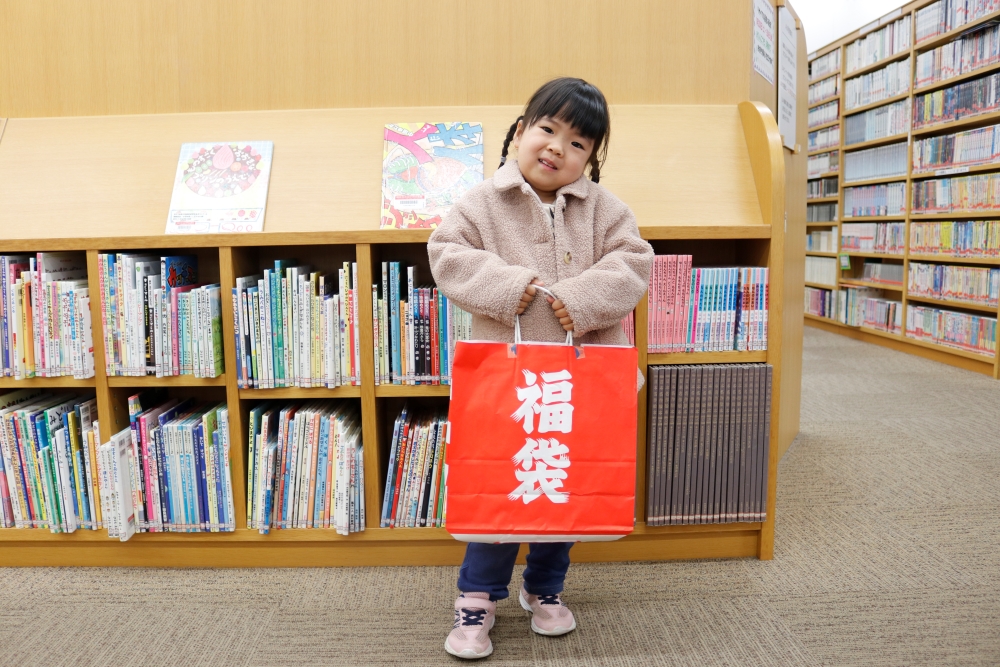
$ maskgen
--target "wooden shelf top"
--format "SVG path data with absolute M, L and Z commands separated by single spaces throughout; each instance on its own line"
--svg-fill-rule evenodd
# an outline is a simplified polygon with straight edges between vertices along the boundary
M 907 177 L 905 173 L 901 175 L 851 181 L 843 181 L 843 187 L 857 187 L 871 185 L 905 181 Z
M 720 352 L 700 352 L 654 353 L 650 352 L 647 356 L 647 366 L 659 365 L 710 364 L 721 363 L 762 363 L 767 361 L 767 351 L 750 351 L 746 352 L 736 351 L 722 351 Z
M 95 378 L 82 379 L 78 379 L 68 376 L 69 377 L 35 378 L 16 380 L 12 377 L 0 377 L 0 388 L 5 389 L 50 388 L 92 388 L 96 386 Z
M 958 76 L 933 82 L 933 83 L 914 89 L 914 95 L 919 95 L 960 83 L 969 79 L 980 77 L 1000 70 L 1000 62 L 995 64 L 977 69 Z
M 992 124 L 996 121 L 1000 120 L 1000 111 L 999 111 L 968 116 L 952 121 L 926 125 L 912 130 L 912 135 L 915 137 L 934 134 L 947 133 L 953 130 L 958 130 L 966 128 L 974 128 Z
M 806 250 L 805 253 L 806 256 L 829 257 L 836 257 L 838 256 L 836 252 L 816 251 L 810 250 Z
M 192 375 L 182 375 L 165 377 L 145 376 L 140 377 L 126 376 L 111 376 L 107 378 L 109 387 L 188 387 L 211 386 L 225 386 L 225 374 L 215 378 L 198 378 Z
M 871 258 L 892 259 L 901 260 L 905 259 L 903 254 L 882 253 L 865 252 L 846 250 L 841 249 L 840 253 L 848 255 L 852 257 Z
M 910 219 L 914 221 L 936 221 L 934 220 L 948 221 L 956 219 L 1000 219 L 1000 209 L 996 210 L 968 211 L 956 211 L 945 213 L 926 214 L 914 213 L 910 215 Z
M 908 137 L 908 133 L 901 133 L 880 138 L 852 144 L 848 145 L 846 144 L 841 147 L 843 151 L 847 152 L 860 150 L 892 143 L 901 142 L 905 142 Z
M 840 118 L 838 115 L 838 118 L 819 125 L 814 126 L 810 126 L 807 128 L 809 133 L 813 132 L 818 131 L 832 127 L 840 123 Z
M 810 110 L 832 101 L 839 100 L 841 96 L 837 94 L 809 104 L 808 107 Z
M 873 282 L 856 279 L 841 279 L 839 284 L 854 287 L 862 287 L 880 289 L 891 291 L 903 292 L 903 284 L 894 284 Z
M 410 397 L 433 396 L 450 396 L 451 385 L 398 385 L 390 384 L 388 385 L 379 385 L 375 387 L 375 397 Z
M 899 221 L 904 220 L 906 216 L 902 214 L 898 215 L 886 216 L 854 216 L 846 217 L 841 221 L 845 223 L 860 222 L 871 222 L 894 221 Z
M 818 198 L 807 198 L 807 204 L 824 203 L 833 203 L 839 201 L 839 195 L 835 196 L 831 196 Z
M 843 109 L 842 116 L 854 115 L 860 113 L 883 106 L 891 104 L 895 102 L 907 99 L 910 95 L 910 91 L 908 91 L 885 99 L 850 109 Z
M 805 281 L 804 284 L 806 287 L 810 287 L 820 289 L 833 290 L 838 288 L 834 285 Z
M 346 385 L 334 388 L 315 388 L 287 387 L 268 389 L 239 389 L 239 399 L 304 399 L 327 398 L 359 398 L 361 394 L 361 386 Z
M 807 175 L 807 180 L 813 180 L 825 178 L 838 177 L 841 173 L 838 171 L 830 171 L 815 175 Z
M 998 311 L 998 306 L 979 303 L 939 298 L 912 294 L 907 293 L 907 300 L 912 301 L 931 304 L 939 306 L 943 308 L 953 308 L 971 310 L 987 313 L 996 316 Z
M 811 222 L 806 222 L 806 227 L 817 227 L 821 226 L 823 227 L 832 226 L 837 226 L 840 222 L 836 220 L 831 221 Z
M 33 249 L 79 248 L 110 244 L 115 248 L 309 243 L 300 234 L 315 234 L 312 242 L 423 242 L 427 231 L 379 230 L 383 126 L 388 122 L 467 120 L 484 124 L 486 178 L 494 174 L 504 134 L 521 109 L 513 106 L 413 107 L 10 119 L 0 143 L 0 208 L 9 222 L 0 229 L 2 240 L 34 240 Z M 666 226 L 699 228 L 755 226 L 764 227 L 744 132 L 737 105 L 630 105 L 613 107 L 615 134 L 601 182 L 632 208 L 642 229 Z M 270 182 L 264 234 L 183 236 L 163 236 L 180 145 L 186 141 L 273 140 L 274 164 Z M 15 247 L 0 240 L 3 249 Z
M 933 262 L 947 264 L 972 264 L 991 265 L 996 266 L 1000 265 L 1000 257 L 976 257 L 958 256 L 935 254 L 927 255 L 911 253 L 908 258 L 912 261 L 920 261 Z
M 910 49 L 906 49 L 881 60 L 877 62 L 849 72 L 845 72 L 845 79 L 857 77 L 862 75 L 879 69 L 891 63 L 902 60 L 908 57 L 911 53 Z

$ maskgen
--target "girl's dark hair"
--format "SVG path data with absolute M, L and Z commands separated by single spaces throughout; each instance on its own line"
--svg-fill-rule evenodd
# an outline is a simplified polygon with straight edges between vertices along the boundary
M 524 121 L 523 125 L 525 129 L 544 117 L 556 118 L 568 123 L 582 136 L 595 142 L 589 163 L 591 179 L 595 183 L 599 182 L 601 168 L 606 158 L 610 132 L 610 116 L 606 99 L 598 88 L 579 78 L 564 77 L 549 81 L 538 89 L 529 100 L 522 115 L 511 126 L 504 141 L 500 166 L 505 163 L 509 146 L 517 130 L 518 122 Z

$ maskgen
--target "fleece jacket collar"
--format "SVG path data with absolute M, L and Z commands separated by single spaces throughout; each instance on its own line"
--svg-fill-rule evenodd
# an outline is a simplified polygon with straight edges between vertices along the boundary
M 500 191 L 508 190 L 516 187 L 528 193 L 534 193 L 524 179 L 516 160 L 510 159 L 492 176 L 492 181 L 496 189 Z M 586 175 L 582 175 L 579 179 L 559 189 L 556 194 L 556 200 L 562 195 L 571 195 L 584 200 L 589 192 L 589 180 Z

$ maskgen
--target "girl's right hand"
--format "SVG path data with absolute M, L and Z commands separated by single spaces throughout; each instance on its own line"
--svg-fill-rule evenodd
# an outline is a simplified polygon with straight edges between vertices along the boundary
M 544 287 L 544 282 L 536 278 L 529 283 L 521 297 L 519 306 L 516 312 L 517 315 L 521 315 L 534 299 L 536 292 L 534 285 L 538 285 Z

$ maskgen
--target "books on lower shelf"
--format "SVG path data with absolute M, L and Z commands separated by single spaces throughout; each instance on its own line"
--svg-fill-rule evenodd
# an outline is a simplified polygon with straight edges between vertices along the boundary
M 1000 126 L 993 125 L 982 128 L 915 140 L 912 149 L 913 173 L 925 173 L 943 169 L 956 169 L 964 167 L 1000 162 Z
M 692 268 L 692 255 L 657 255 L 650 278 L 648 321 L 648 349 L 649 353 L 767 350 L 768 281 L 768 269 L 759 267 Z
M 327 388 L 360 384 L 360 313 L 357 263 L 345 262 L 335 273 L 319 271 L 308 265 L 301 265 L 294 259 L 274 260 L 274 267 L 265 269 L 261 273 L 237 278 L 231 295 L 234 309 L 234 337 L 236 350 L 238 387 L 252 389 L 269 389 L 286 387 Z
M 447 470 L 444 462 L 449 439 L 449 423 L 444 412 L 416 412 L 407 404 L 394 421 L 381 513 L 380 526 L 386 528 L 442 527 L 445 520 L 445 489 Z
M 993 317 L 956 312 L 910 303 L 907 309 L 906 337 L 994 357 L 997 349 L 997 319 Z
M 809 109 L 807 117 L 807 127 L 811 128 L 837 120 L 839 116 L 839 101 L 837 100 Z
M 841 223 L 841 240 L 840 247 L 842 251 L 852 251 L 870 253 L 903 254 L 905 250 L 905 222 L 887 222 L 883 223 Z
M 807 204 L 806 213 L 807 211 L 807 222 L 836 222 L 838 218 L 838 203 L 834 202 L 833 203 L 813 204 Z
M 915 76 L 916 89 L 973 72 L 1000 62 L 1000 26 L 988 24 L 981 28 L 958 37 L 942 46 L 917 54 Z
M 947 257 L 956 257 L 983 258 L 1000 257 L 1000 221 L 992 220 L 971 220 L 969 221 L 951 221 L 933 222 L 911 221 L 909 251 L 914 254 L 939 255 Z
M 905 133 L 910 129 L 910 98 L 855 114 L 847 116 L 844 121 L 844 129 L 845 133 L 844 142 L 846 146 Z
M 766 503 L 769 471 L 771 391 L 773 368 L 767 364 L 649 366 L 647 453 L 647 526 L 764 521 L 767 513 Z
M 0 255 L 0 349 L 4 376 L 19 380 L 28 378 L 70 376 L 79 379 L 95 377 L 90 299 L 84 253 L 60 252 L 40 252 L 33 255 Z
M 840 141 L 840 125 L 834 125 L 834 126 L 815 131 L 809 132 L 807 138 L 809 151 L 814 151 L 829 148 L 838 148 Z
M 905 200 L 906 182 L 843 188 L 844 218 L 855 217 L 895 216 L 904 214 L 905 209 Z
M 811 60 L 808 65 L 809 69 L 809 80 L 814 81 L 840 69 L 840 49 L 836 49 L 824 55 Z
M 809 85 L 808 90 L 808 104 L 813 105 L 837 96 L 839 92 L 839 86 L 840 78 L 838 74 L 837 76 L 832 76 L 817 82 Z
M 841 323 L 850 326 L 862 326 L 895 334 L 900 333 L 902 325 L 902 302 L 881 298 L 881 290 L 870 288 L 860 288 L 845 286 L 840 291 L 837 318 Z
M 233 489 L 231 479 L 229 428 L 229 411 L 226 404 L 200 404 L 193 400 L 168 399 L 160 390 L 139 393 L 128 398 L 129 426 L 113 436 L 109 442 L 97 449 L 101 468 L 101 504 L 109 537 L 127 540 L 134 532 L 227 532 L 235 530 Z
M 216 378 L 224 372 L 220 284 L 198 284 L 197 256 L 162 256 L 125 253 L 98 254 L 101 314 L 105 345 L 106 375 L 139 377 L 149 375 L 160 377 L 187 375 L 202 378 Z
M 911 212 L 918 214 L 928 214 L 958 212 L 991 211 L 1000 210 L 1000 174 L 991 173 L 957 177 L 930 179 L 913 182 Z
M 809 232 L 806 237 L 806 250 L 817 252 L 837 252 L 837 247 L 836 230 L 815 230 Z
M 805 282 L 834 286 L 836 282 L 839 270 L 836 258 L 814 257 L 807 256 L 805 259 Z
M 102 508 L 98 499 L 97 418 L 96 400 L 91 395 L 55 394 L 39 389 L 24 389 L 0 395 L 0 528 L 43 528 L 55 533 L 73 532 L 79 529 L 99 530 L 102 526 Z
M 808 287 L 804 287 L 804 312 L 821 317 L 834 318 L 837 312 L 838 294 L 837 290 L 824 289 Z
M 846 45 L 844 51 L 844 66 L 847 73 L 866 67 L 897 53 L 910 49 L 912 25 L 910 13 L 897 20 L 865 35 Z
M 927 93 L 913 96 L 913 129 L 962 119 L 1000 110 L 1000 74 L 992 74 Z
M 807 178 L 815 178 L 825 173 L 838 171 L 839 167 L 839 151 L 833 151 L 831 152 L 809 156 L 807 159 Z
M 910 71 L 910 60 L 908 56 L 905 60 L 891 63 L 882 68 L 857 77 L 851 78 L 845 81 L 843 100 L 845 111 L 875 103 L 909 91 Z
M 457 306 L 434 286 L 420 284 L 417 267 L 395 262 L 381 262 L 381 284 L 372 285 L 373 304 L 375 375 L 376 384 L 431 385 L 449 385 L 456 341 L 471 339 L 472 316 Z
M 903 282 L 903 264 L 883 263 L 879 260 L 866 260 L 863 265 L 862 281 L 885 284 L 892 286 L 901 286 Z
M 249 437 L 247 519 L 248 527 L 266 535 L 273 529 L 333 529 L 341 535 L 364 531 L 366 520 L 364 472 L 364 453 L 359 412 L 356 403 L 317 400 L 303 403 L 263 402 L 250 411 L 248 425 Z
M 915 38 L 917 44 L 960 27 L 1000 9 L 1000 2 L 996 0 L 940 0 L 917 10 L 915 14 Z
M 807 180 L 807 199 L 811 199 L 831 197 L 837 196 L 838 192 L 838 178 L 834 176 L 826 178 L 811 180 Z
M 845 155 L 844 178 L 845 182 L 901 176 L 907 176 L 907 161 L 908 143 L 904 142 L 848 153 Z
M 997 306 L 1000 298 L 1000 268 L 958 266 L 917 262 L 910 262 L 908 272 L 908 293 L 912 295 L 990 306 Z

